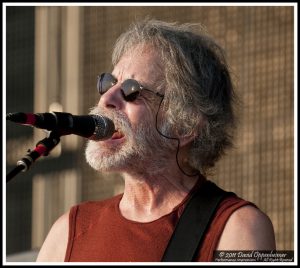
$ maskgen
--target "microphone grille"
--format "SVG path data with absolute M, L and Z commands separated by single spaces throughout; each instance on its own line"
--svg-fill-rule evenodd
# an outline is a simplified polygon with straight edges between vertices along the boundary
M 101 115 L 92 115 L 93 119 L 94 117 L 95 125 L 95 129 L 94 133 L 89 139 L 98 141 L 105 140 L 111 138 L 113 134 L 115 131 L 115 126 L 112 120 L 108 118 Z

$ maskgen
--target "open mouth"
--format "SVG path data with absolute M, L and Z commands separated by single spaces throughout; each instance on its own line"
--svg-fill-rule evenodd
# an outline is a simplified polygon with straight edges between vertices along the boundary
M 112 136 L 111 139 L 113 140 L 120 139 L 124 137 L 124 135 L 121 131 L 117 130 L 116 130 Z

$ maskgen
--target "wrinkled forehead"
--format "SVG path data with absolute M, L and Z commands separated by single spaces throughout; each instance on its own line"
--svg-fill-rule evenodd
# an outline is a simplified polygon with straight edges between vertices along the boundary
M 114 67 L 114 73 L 119 76 L 121 76 L 124 78 L 139 78 L 139 80 L 146 80 L 153 85 L 155 85 L 163 79 L 164 75 L 163 68 L 163 64 L 160 56 L 158 52 L 152 46 L 145 44 L 138 44 L 127 51 L 121 56 L 119 60 Z
M 147 60 L 151 59 L 153 61 L 153 68 L 160 67 L 158 66 L 163 64 L 162 63 L 160 55 L 157 49 L 152 46 L 152 45 L 145 43 L 140 43 L 136 45 L 131 47 L 126 50 L 123 51 L 123 54 L 121 54 L 118 60 L 113 66 L 117 65 L 125 56 L 128 60 L 130 59 L 134 61 L 134 60 L 138 59 L 143 58 Z M 150 69 L 152 66 L 149 66 Z

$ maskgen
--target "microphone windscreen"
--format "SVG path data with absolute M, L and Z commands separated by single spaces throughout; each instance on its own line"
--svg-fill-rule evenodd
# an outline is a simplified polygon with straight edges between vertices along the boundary
M 115 126 L 113 122 L 113 121 L 106 117 L 98 115 L 92 115 L 95 121 L 95 131 L 93 135 L 94 136 L 89 137 L 89 139 L 98 141 L 103 140 L 109 139 L 113 134 L 115 131 Z

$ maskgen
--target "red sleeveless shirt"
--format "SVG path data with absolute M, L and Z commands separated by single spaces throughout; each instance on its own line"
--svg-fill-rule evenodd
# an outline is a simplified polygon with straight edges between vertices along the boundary
M 69 235 L 67 248 L 65 258 L 65 262 L 160 262 L 173 232 L 188 199 L 190 194 L 168 214 L 152 222 L 142 223 L 129 220 L 123 217 L 119 210 L 119 203 L 122 197 L 122 194 L 103 201 L 91 201 L 82 203 L 71 208 L 69 219 Z M 213 260 L 213 255 L 227 220 L 234 211 L 243 206 L 253 204 L 234 195 L 226 198 L 220 203 L 214 216 L 210 226 L 204 237 L 203 242 L 199 249 L 199 253 L 195 261 L 209 262 Z

